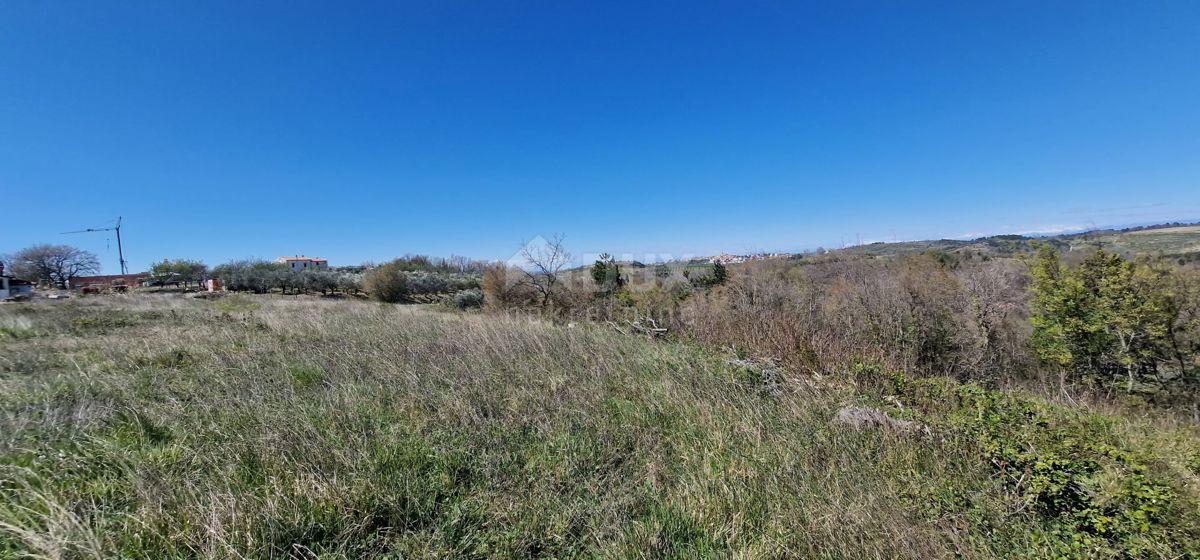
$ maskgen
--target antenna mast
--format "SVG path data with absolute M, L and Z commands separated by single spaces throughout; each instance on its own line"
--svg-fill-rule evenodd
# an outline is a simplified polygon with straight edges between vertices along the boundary
M 119 262 L 122 275 L 128 274 L 126 261 L 123 255 L 123 250 L 121 234 L 122 217 L 119 216 L 114 227 L 106 228 L 90 228 L 82 230 L 63 232 L 63 234 L 70 234 L 96 232 L 115 231 L 118 245 Z

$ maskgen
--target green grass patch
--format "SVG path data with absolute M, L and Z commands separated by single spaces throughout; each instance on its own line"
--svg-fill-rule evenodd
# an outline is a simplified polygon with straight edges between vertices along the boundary
M 72 333 L 83 335 L 90 334 L 105 334 L 117 329 L 135 326 L 139 323 L 138 318 L 132 314 L 119 312 L 98 312 L 76 317 L 70 320 L 70 329 Z
M 325 372 L 320 366 L 313 364 L 302 364 L 293 366 L 289 368 L 288 372 L 295 387 L 303 389 L 320 385 L 325 379 Z
M 40 333 L 36 330 L 32 328 L 14 327 L 0 327 L 0 341 L 7 340 L 23 340 L 33 338 L 39 336 Z

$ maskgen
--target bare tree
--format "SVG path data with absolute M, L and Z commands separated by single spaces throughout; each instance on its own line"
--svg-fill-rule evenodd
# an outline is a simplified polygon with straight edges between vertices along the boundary
M 74 277 L 86 274 L 97 274 L 100 270 L 100 263 L 94 253 L 65 245 L 40 244 L 28 247 L 17 252 L 11 258 L 11 265 L 16 276 L 38 281 L 43 284 L 60 287 L 66 287 L 69 280 Z
M 528 266 L 524 271 L 525 276 L 524 283 L 537 293 L 542 306 L 548 306 L 557 300 L 563 287 L 561 280 L 561 273 L 570 262 L 571 256 L 566 250 L 563 243 L 564 235 L 556 234 L 552 239 L 540 245 L 528 243 L 522 247 L 521 254 Z

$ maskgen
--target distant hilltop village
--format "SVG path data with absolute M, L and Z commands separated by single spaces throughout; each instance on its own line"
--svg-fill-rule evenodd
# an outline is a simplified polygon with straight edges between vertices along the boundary
M 747 255 L 736 255 L 725 253 L 715 256 L 705 258 L 695 259 L 695 261 L 706 262 L 712 264 L 720 263 L 725 265 L 745 263 L 751 261 L 764 260 L 790 257 L 790 253 L 775 252 L 771 253 L 762 253 Z

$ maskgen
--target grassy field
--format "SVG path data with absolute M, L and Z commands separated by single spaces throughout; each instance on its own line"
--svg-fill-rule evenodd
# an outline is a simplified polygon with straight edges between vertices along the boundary
M 914 380 L 866 368 L 843 379 L 805 379 L 680 341 L 658 341 L 619 334 L 599 325 L 557 325 L 537 319 L 456 313 L 410 306 L 267 296 L 196 300 L 177 295 L 130 295 L 0 306 L 0 558 L 569 558 L 870 558 L 1197 557 L 1200 529 L 1197 507 L 1200 436 L 1195 427 L 1162 419 L 1111 416 L 939 380 Z M 856 431 L 829 422 L 843 406 L 874 406 L 929 427 L 911 432 Z
M 1200 234 L 1200 225 L 1191 225 L 1187 226 L 1167 227 L 1142 230 L 1131 232 L 1134 235 L 1163 235 L 1186 234 Z
M 1097 233 L 1094 239 L 1088 235 L 1080 236 L 1084 247 L 1099 245 L 1111 249 L 1131 254 L 1155 254 L 1178 255 L 1194 254 L 1200 252 L 1200 226 L 1182 226 L 1141 230 L 1124 233 Z

